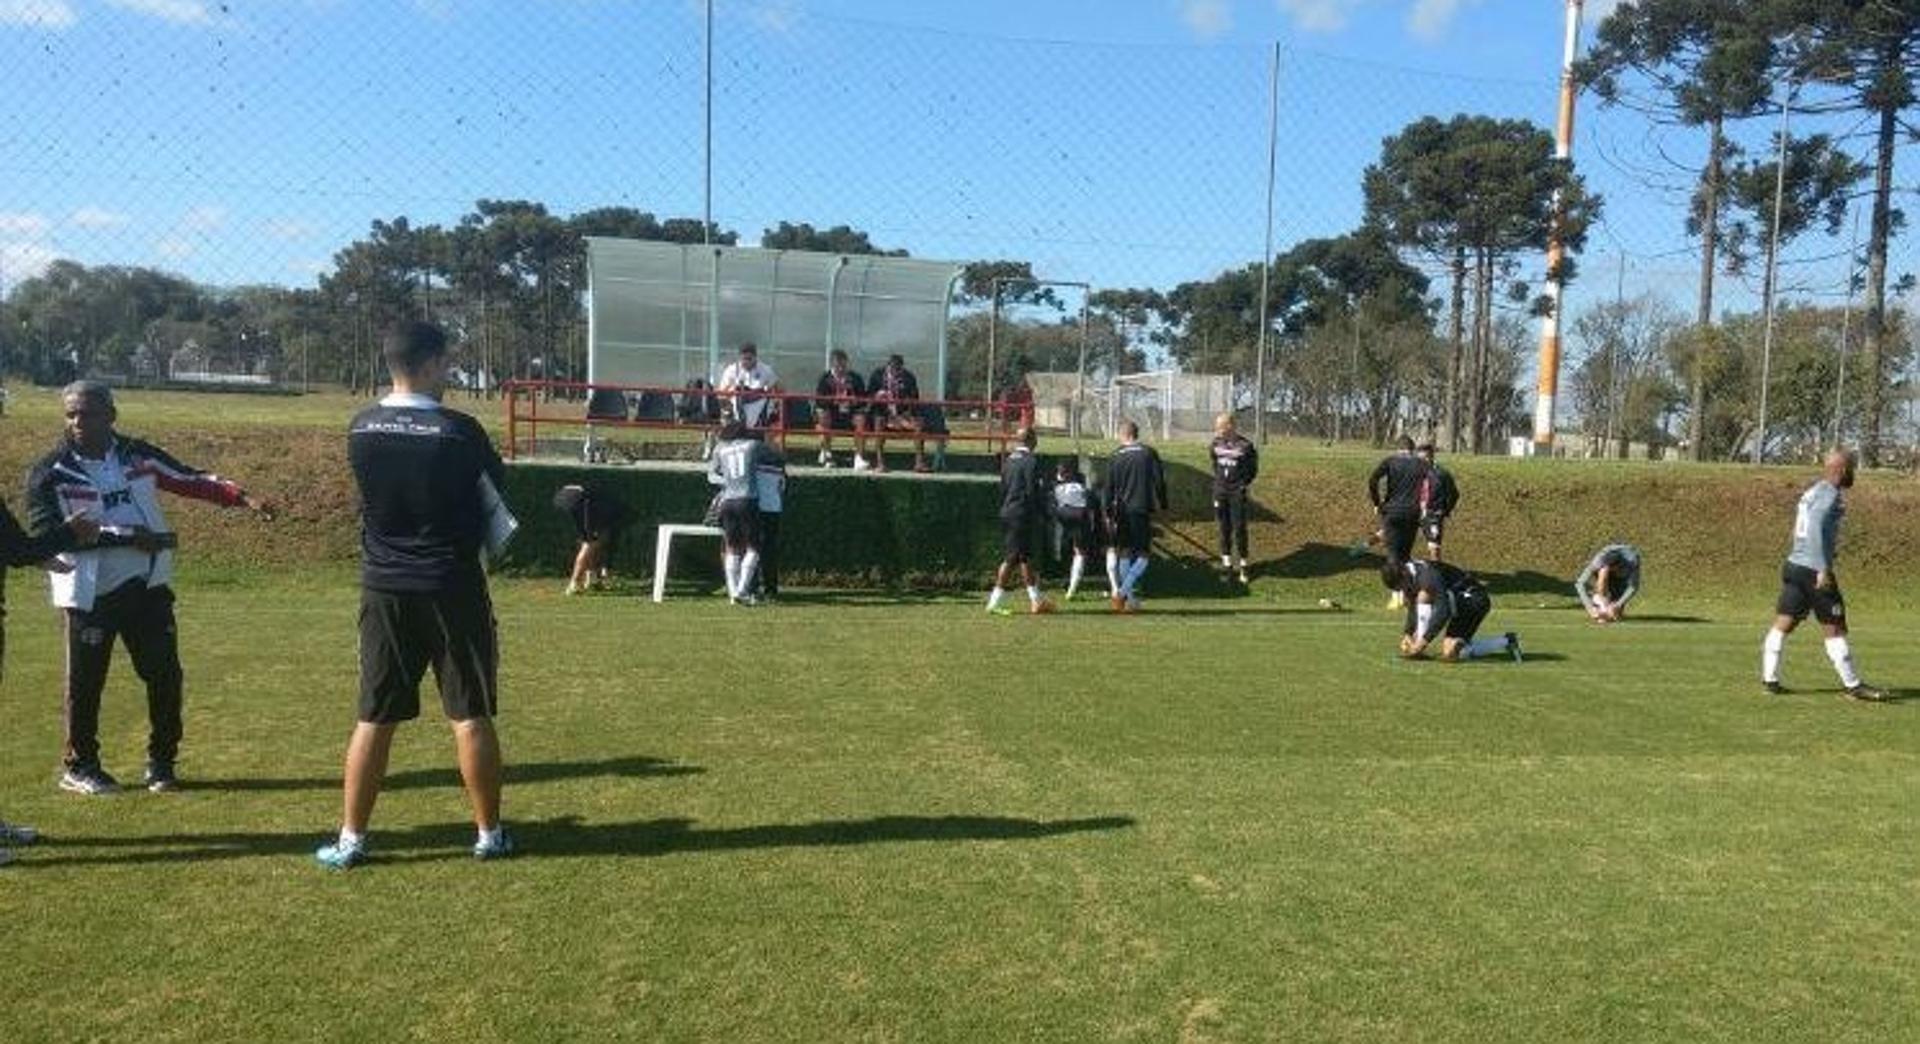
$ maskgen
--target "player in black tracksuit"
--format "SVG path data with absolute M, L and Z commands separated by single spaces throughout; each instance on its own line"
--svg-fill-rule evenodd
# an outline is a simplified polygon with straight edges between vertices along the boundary
M 52 557 L 94 541 L 98 535 L 98 524 L 80 514 L 68 519 L 66 525 L 38 537 L 29 536 L 5 504 L 0 501 L 0 669 L 4 666 L 5 567 L 40 564 L 57 569 L 71 568 Z M 39 835 L 33 828 L 0 820 L 0 845 L 33 843 Z M 0 846 L 0 865 L 11 861 L 11 854 Z
M 1210 456 L 1213 468 L 1213 503 L 1219 528 L 1222 569 L 1237 569 L 1237 578 L 1243 584 L 1247 582 L 1246 567 L 1248 552 L 1247 510 L 1250 487 L 1258 473 L 1258 451 L 1254 444 L 1236 431 L 1231 414 L 1222 413 L 1215 420 L 1215 436 L 1210 446 Z
M 1441 639 L 1441 658 L 1448 660 L 1471 659 L 1507 654 L 1518 663 L 1522 657 L 1518 637 L 1513 631 L 1496 638 L 1474 640 L 1474 635 L 1491 610 L 1491 599 L 1485 584 L 1472 574 L 1450 564 L 1417 560 L 1406 562 L 1389 562 L 1382 567 L 1382 581 L 1389 589 L 1405 595 L 1406 616 L 1399 648 L 1403 657 L 1421 658 L 1435 638 Z
M 1396 453 L 1380 461 L 1368 478 L 1368 494 L 1380 520 L 1379 536 L 1384 544 L 1388 564 L 1409 562 L 1420 519 L 1419 491 L 1427 471 L 1425 462 L 1414 454 L 1414 446 L 1410 438 L 1401 436 Z M 1402 604 L 1401 593 L 1397 589 L 1390 605 L 1396 608 Z
M 1433 442 L 1424 442 L 1417 448 L 1417 455 L 1427 466 L 1427 473 L 1421 481 L 1417 498 L 1420 514 L 1420 529 L 1427 541 L 1427 558 L 1434 560 L 1443 559 L 1443 545 L 1446 522 L 1457 506 L 1459 498 L 1458 488 L 1451 474 L 1435 460 L 1437 449 Z
M 1010 615 L 1011 611 L 1002 606 L 1006 583 L 1016 568 L 1028 594 L 1031 613 L 1042 614 L 1054 610 L 1039 588 L 1031 560 L 1033 534 L 1043 514 L 1047 498 L 1034 449 L 1036 438 L 1031 428 L 1021 428 L 1015 434 L 1013 447 L 1002 464 L 1000 521 L 1003 547 L 1003 555 L 986 608 L 991 614 Z
M 1126 421 L 1119 426 L 1121 445 L 1110 458 L 1106 489 L 1106 499 L 1113 532 L 1112 540 L 1119 557 L 1118 570 L 1119 588 L 1112 596 L 1113 609 L 1123 612 L 1138 611 L 1139 605 L 1136 588 L 1148 565 L 1151 540 L 1151 512 L 1157 508 L 1164 509 L 1169 505 L 1163 467 L 1157 452 L 1139 442 L 1137 423 Z

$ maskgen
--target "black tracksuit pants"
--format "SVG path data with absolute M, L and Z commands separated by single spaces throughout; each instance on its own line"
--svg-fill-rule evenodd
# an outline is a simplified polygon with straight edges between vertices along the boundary
M 1248 531 L 1247 518 L 1248 496 L 1245 490 L 1234 491 L 1228 490 L 1215 495 L 1215 508 L 1220 537 L 1220 553 L 1224 557 L 1234 554 L 1236 547 L 1239 560 L 1244 561 L 1248 556 Z
M 92 610 L 65 610 L 66 649 L 65 736 L 63 763 L 67 769 L 100 767 L 98 734 L 100 706 L 116 637 L 127 647 L 135 672 L 146 685 L 150 727 L 148 761 L 169 764 L 176 758 L 182 735 L 183 674 L 178 651 L 173 592 L 166 586 L 150 588 L 137 579 L 96 598 Z

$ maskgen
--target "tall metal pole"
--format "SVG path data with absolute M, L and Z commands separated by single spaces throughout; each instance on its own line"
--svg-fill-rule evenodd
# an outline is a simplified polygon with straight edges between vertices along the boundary
M 1083 407 L 1089 342 L 1089 313 L 1091 292 L 1090 287 L 1083 293 L 1080 319 L 1081 323 L 1081 340 L 1077 379 L 1069 427 L 1074 442 L 1076 459 L 1083 456 L 1081 411 Z
M 1255 371 L 1254 430 L 1256 444 L 1263 445 L 1267 442 L 1266 407 L 1266 375 L 1270 322 L 1269 318 L 1270 272 L 1273 254 L 1273 216 L 1277 155 L 1278 80 L 1280 64 L 1280 44 L 1276 40 L 1273 45 L 1270 72 L 1269 146 L 1266 187 L 1265 241 L 1261 261 L 1261 284 L 1259 300 L 1257 351 Z
M 1854 302 L 1854 287 L 1858 250 L 1859 226 L 1859 210 L 1854 210 L 1853 216 L 1847 276 L 1847 291 L 1840 345 L 1838 373 L 1836 381 L 1833 432 L 1833 442 L 1836 447 L 1841 444 L 1844 420 L 1844 394 L 1851 319 Z
M 713 78 L 714 0 L 706 0 L 705 9 L 704 109 L 703 212 L 703 243 L 710 257 L 707 319 L 708 381 L 717 381 L 719 374 L 719 308 L 720 252 L 712 243 L 713 217 L 712 205 L 713 161 Z
M 997 324 L 1000 301 L 1000 277 L 995 277 L 991 284 L 991 298 L 987 363 L 985 379 L 985 399 L 988 404 L 989 418 L 991 422 L 991 404 L 993 400 L 997 341 Z
M 1555 192 L 1548 250 L 1548 310 L 1543 322 L 1538 365 L 1537 400 L 1534 421 L 1533 442 L 1536 452 L 1549 452 L 1553 445 L 1555 404 L 1561 359 L 1561 338 L 1560 329 L 1564 292 L 1564 280 L 1561 274 L 1565 253 L 1562 230 L 1565 218 L 1565 200 L 1561 193 Z M 1583 0 L 1567 0 L 1562 74 L 1555 158 L 1564 165 L 1571 162 L 1576 92 L 1573 67 L 1577 54 Z
M 1796 86 L 1791 80 L 1782 107 L 1776 167 L 1776 181 L 1765 275 L 1765 312 L 1758 424 L 1752 457 L 1753 464 L 1764 462 L 1764 447 L 1768 429 L 1771 354 L 1774 340 L 1777 291 L 1777 276 L 1779 241 L 1789 137 L 1789 116 Z

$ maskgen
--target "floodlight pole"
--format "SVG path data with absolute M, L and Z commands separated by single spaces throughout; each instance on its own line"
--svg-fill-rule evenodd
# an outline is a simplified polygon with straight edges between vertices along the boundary
M 719 303 L 720 251 L 713 246 L 712 178 L 713 162 L 713 76 L 714 0 L 706 0 L 705 9 L 704 113 L 703 208 L 703 244 L 711 253 L 707 329 L 708 367 L 707 380 L 717 383 L 719 375 Z
M 1276 40 L 1273 45 L 1270 75 L 1269 143 L 1266 188 L 1265 241 L 1261 262 L 1261 282 L 1259 302 L 1259 331 L 1257 339 L 1254 404 L 1254 431 L 1256 444 L 1266 445 L 1266 374 L 1269 334 L 1270 272 L 1273 254 L 1273 216 L 1277 155 L 1278 80 L 1280 64 L 1280 44 Z
M 1553 449 L 1554 421 L 1561 360 L 1561 315 L 1564 304 L 1565 278 L 1564 274 L 1566 202 L 1563 190 L 1554 191 L 1547 257 L 1549 307 L 1543 319 L 1538 361 L 1537 394 L 1532 437 L 1533 452 L 1544 455 Z M 1556 162 L 1571 166 L 1577 91 L 1574 70 L 1578 49 L 1583 0 L 1566 0 L 1565 33 L 1555 156 Z

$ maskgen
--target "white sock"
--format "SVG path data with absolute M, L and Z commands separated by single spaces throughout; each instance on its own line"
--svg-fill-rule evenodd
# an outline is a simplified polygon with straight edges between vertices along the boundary
M 1231 556 L 1223 553 L 1221 556 L 1221 562 L 1222 568 L 1232 568 L 1232 563 Z
M 1043 599 L 1041 589 L 1037 586 L 1030 586 L 1026 588 L 1030 604 L 1037 605 L 1041 603 Z
M 1470 641 L 1463 650 L 1463 659 L 1473 659 L 1506 654 L 1510 648 L 1507 638 L 1503 635 L 1496 638 L 1483 638 Z
M 1147 570 L 1149 563 L 1149 556 L 1141 555 L 1134 558 L 1128 568 L 1123 584 L 1126 595 L 1130 598 L 1134 596 L 1137 585 Z
M 990 612 L 998 608 L 1001 604 L 1004 598 L 1005 592 L 1003 587 L 995 586 L 991 590 L 987 604 L 987 610 Z
M 1071 599 L 1077 591 L 1083 576 L 1086 562 L 1084 554 L 1075 554 L 1071 561 L 1069 582 L 1066 593 L 1067 598 Z
M 750 549 L 741 557 L 739 569 L 739 589 L 741 597 L 747 595 L 752 589 L 760 558 L 759 552 Z
M 730 598 L 738 598 L 742 589 L 740 577 L 741 571 L 741 556 L 728 552 L 723 554 L 723 566 L 725 574 L 728 594 Z
M 1106 571 L 1109 584 L 1110 595 L 1119 595 L 1121 586 L 1120 578 L 1119 559 L 1117 551 L 1108 548 L 1105 558 Z
M 492 829 L 478 829 L 477 834 L 477 841 L 480 846 L 494 846 L 500 843 L 502 835 L 502 828 L 498 824 Z
M 1780 670 L 1786 634 L 1770 627 L 1763 642 L 1763 662 L 1762 681 L 1769 683 L 1778 683 L 1780 679 Z
M 364 846 L 366 839 L 366 834 L 356 833 L 344 827 L 339 831 L 338 844 L 342 848 Z
M 1827 654 L 1844 686 L 1851 689 L 1862 683 L 1853 661 L 1847 636 L 1827 637 L 1824 644 Z

